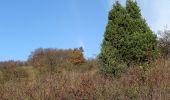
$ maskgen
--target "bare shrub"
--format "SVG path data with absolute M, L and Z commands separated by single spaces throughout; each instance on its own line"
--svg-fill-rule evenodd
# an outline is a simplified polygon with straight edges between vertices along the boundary
M 158 46 L 161 53 L 163 57 L 168 58 L 170 57 L 170 29 L 169 31 L 166 27 L 164 30 L 165 31 L 160 31 L 157 33 L 161 36 L 160 37 L 158 41 Z

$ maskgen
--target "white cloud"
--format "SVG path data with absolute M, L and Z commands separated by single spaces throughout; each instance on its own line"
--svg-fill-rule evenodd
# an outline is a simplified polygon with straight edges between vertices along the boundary
M 158 30 L 162 29 L 165 25 L 168 25 L 169 27 L 170 23 L 170 8 L 169 3 L 170 5 L 170 0 L 156 0 L 153 4 L 153 8 L 155 9 L 153 13 L 156 13 L 154 15 L 158 16 L 156 18 L 155 24 L 154 22 L 155 26 L 155 29 Z
M 79 45 L 81 48 L 82 46 L 84 50 L 85 49 L 85 45 L 83 41 L 81 40 L 79 40 Z
M 170 0 L 144 0 L 140 1 L 138 0 L 141 6 L 142 6 L 141 8 L 145 18 L 146 18 L 147 22 L 149 22 L 150 25 L 152 29 L 156 32 L 159 30 L 163 30 L 166 25 L 170 26 L 170 8 L 169 3 L 170 5 Z

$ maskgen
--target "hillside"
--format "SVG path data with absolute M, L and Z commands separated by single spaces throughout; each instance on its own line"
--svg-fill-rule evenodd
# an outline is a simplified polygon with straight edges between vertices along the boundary
M 54 27 L 48 27 L 44 26 L 44 28 L 40 27 L 41 31 L 48 33 L 35 34 L 35 41 L 30 41 L 30 48 L 34 48 L 44 43 L 47 45 L 44 47 L 54 47 L 52 48 L 39 48 L 32 52 L 25 61 L 16 61 L 14 60 L 0 61 L 0 100 L 170 100 L 170 30 L 167 28 L 156 33 L 150 28 L 143 16 L 136 0 L 126 0 L 126 5 L 124 6 L 119 0 L 115 0 L 113 6 L 109 12 L 108 16 L 108 20 L 103 37 L 103 41 L 101 41 L 100 50 L 96 56 L 92 58 L 87 58 L 86 54 L 91 54 L 93 50 L 89 48 L 87 49 L 83 42 L 83 38 L 79 40 L 80 44 L 79 48 L 75 48 L 65 49 L 68 47 L 76 46 L 76 44 L 70 44 L 67 40 L 73 38 L 71 41 L 79 37 L 75 30 L 79 30 L 77 32 L 87 33 L 87 31 L 82 31 L 81 28 L 87 29 L 89 25 L 91 31 L 93 25 L 82 23 L 91 20 L 84 20 L 89 15 L 96 15 L 91 13 L 89 13 L 81 19 L 77 16 L 63 16 L 68 20 L 61 20 L 61 22 L 71 20 L 72 23 L 68 25 L 64 24 L 61 24 L 62 27 L 58 33 L 53 31 L 53 36 L 49 30 Z M 97 46 L 98 43 L 94 44 L 91 42 L 97 42 L 87 40 L 92 36 L 91 32 L 81 36 L 86 38 L 90 47 Z M 67 29 L 67 35 L 62 37 L 61 33 Z M 20 44 L 20 48 L 26 49 L 27 45 L 25 44 Z M 32 36 L 36 32 L 29 31 Z M 87 11 L 83 8 L 82 15 Z M 77 20 L 77 22 L 72 22 L 72 18 Z M 95 38 L 101 36 L 93 34 Z M 63 45 L 63 49 L 57 49 L 62 45 Z M 79 11 L 73 7 L 76 13 Z M 81 22 L 83 27 L 77 24 Z M 55 42 L 52 38 L 61 42 Z M 47 14 L 45 18 L 50 19 Z M 47 8 L 51 6 L 52 2 L 50 3 Z M 72 27 L 69 26 L 74 24 L 76 25 Z M 41 34 L 44 38 L 41 40 Z M 52 37 L 58 37 L 58 40 Z M 51 12 L 51 10 L 47 10 L 47 12 Z M 43 29 L 47 29 L 48 31 L 44 31 Z M 11 35 L 12 39 L 15 35 Z M 9 42 L 13 40 L 7 39 Z M 7 52 L 9 50 L 1 50 Z M 72 8 L 72 2 L 67 4 L 71 4 Z M 57 15 L 61 15 L 58 12 Z M 47 7 L 43 6 L 41 8 Z M 43 42 L 41 43 L 39 39 Z M 18 56 L 19 54 L 14 55 Z M 62 25 L 67 27 L 63 27 Z M 92 37 L 93 41 L 94 37 Z M 8 46 L 10 45 L 4 44 Z
M 118 77 L 106 77 L 98 72 L 99 63 L 95 60 L 89 60 L 85 63 L 79 66 L 75 66 L 68 64 L 62 67 L 58 67 L 56 71 L 51 72 L 47 71 L 45 67 L 40 69 L 29 66 L 25 66 L 8 69 L 2 69 L 0 72 L 0 94 L 1 100 L 16 100 L 20 99 L 29 100 L 69 100 L 76 100 L 85 99 L 92 100 L 96 99 L 111 100 L 125 100 L 123 99 L 129 100 L 133 99 L 154 100 L 168 100 L 170 97 L 170 61 L 160 58 L 155 62 L 145 66 L 135 66 L 127 70 L 125 73 Z

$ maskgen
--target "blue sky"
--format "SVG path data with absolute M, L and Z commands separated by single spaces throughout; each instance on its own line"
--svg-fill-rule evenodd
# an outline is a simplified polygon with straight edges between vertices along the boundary
M 14 60 L 26 60 L 30 53 L 36 49 L 41 47 L 46 48 L 57 48 L 62 49 L 73 48 L 83 46 L 85 50 L 85 57 L 93 57 L 97 55 L 100 51 L 100 47 L 107 22 L 108 11 L 111 9 L 114 0 L 0 0 L 0 61 L 9 60 L 13 59 Z M 140 0 L 138 2 L 141 8 L 143 15 L 147 21 L 150 27 L 155 31 L 162 29 L 163 26 L 170 23 L 168 19 L 170 16 L 170 12 L 164 10 L 170 9 L 169 5 L 170 1 L 168 0 Z M 123 5 L 125 4 L 125 0 L 120 0 Z

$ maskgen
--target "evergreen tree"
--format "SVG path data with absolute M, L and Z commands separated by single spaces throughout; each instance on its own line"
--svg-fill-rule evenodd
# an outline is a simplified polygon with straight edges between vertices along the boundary
M 116 75 L 123 71 L 126 67 L 131 65 L 132 64 L 138 64 L 149 61 L 155 57 L 157 52 L 156 35 L 154 35 L 144 19 L 142 17 L 140 9 L 138 6 L 136 1 L 128 0 L 127 0 L 126 5 L 126 7 L 122 7 L 118 0 L 116 1 L 112 9 L 109 14 L 108 21 L 109 19 L 104 36 L 104 39 L 102 45 L 101 52 L 99 55 L 99 59 L 102 65 L 101 70 L 107 74 L 111 74 Z
M 124 53 L 123 54 L 123 57 L 122 57 L 126 63 L 130 64 L 137 63 L 141 63 L 146 62 L 152 59 L 156 56 L 157 50 L 156 45 L 157 47 L 156 41 L 156 37 L 149 27 L 146 22 L 142 17 L 141 12 L 139 6 L 138 6 L 136 1 L 132 0 L 127 0 L 126 5 L 127 15 L 130 17 L 127 36 L 126 39 L 125 45 L 124 45 L 126 49 L 120 52 Z
M 121 6 L 122 5 L 118 2 L 120 1 L 116 1 L 114 5 L 113 6 L 112 10 L 110 11 L 108 19 L 109 21 L 105 31 L 104 38 L 102 46 L 100 56 L 99 54 L 99 59 L 102 65 L 101 70 L 108 74 L 112 74 L 116 75 L 120 72 L 126 67 L 122 60 L 121 59 L 121 54 L 120 56 L 119 51 L 121 47 L 123 40 L 124 42 L 124 38 L 126 35 L 126 29 L 123 27 L 126 27 L 128 25 L 126 20 L 127 18 L 127 14 L 125 8 Z

